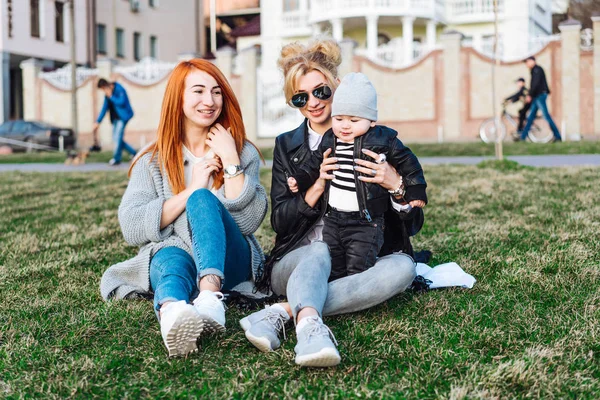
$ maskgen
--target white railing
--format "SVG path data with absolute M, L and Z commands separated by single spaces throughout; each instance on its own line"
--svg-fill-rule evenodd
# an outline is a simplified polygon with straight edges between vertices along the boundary
M 281 133 L 292 129 L 302 121 L 302 116 L 298 110 L 292 108 L 286 104 L 285 97 L 283 93 L 283 79 L 280 71 L 272 68 L 268 69 L 260 67 L 257 70 L 257 92 L 259 135 L 262 137 L 274 137 Z
M 146 57 L 136 64 L 128 66 L 119 66 L 115 67 L 114 71 L 120 74 L 129 80 L 137 84 L 147 86 L 157 83 L 171 73 L 177 63 L 162 62 L 150 57 Z
M 56 88 L 63 90 L 71 90 L 71 65 L 68 64 L 63 67 L 54 71 L 40 73 L 39 78 L 44 80 Z M 98 69 L 90 69 L 82 67 L 76 67 L 76 79 L 77 87 L 81 86 L 84 81 L 91 77 L 94 77 L 98 75 Z
M 470 21 L 484 21 L 493 20 L 494 16 L 494 0 L 446 0 L 446 17 L 449 22 Z M 498 0 L 498 8 L 499 14 L 504 14 L 504 0 Z
M 287 29 L 303 29 L 308 27 L 308 18 L 309 16 L 308 11 L 297 10 L 293 11 L 288 11 L 283 13 L 282 18 L 282 22 L 284 30 Z
M 412 59 L 405 61 L 403 41 L 402 38 L 395 38 L 386 44 L 382 45 L 377 48 L 375 58 L 370 58 L 367 48 L 356 49 L 356 54 L 369 58 L 376 64 L 390 68 L 401 68 L 409 66 L 413 64 L 427 54 L 425 46 L 418 42 L 413 42 L 413 50 Z
M 363 17 L 370 14 L 374 14 L 382 16 L 411 16 L 434 19 L 443 19 L 444 15 L 444 4 L 442 0 L 310 0 L 310 15 L 309 22 L 320 22 L 329 20 L 333 18 L 338 18 Z
M 501 36 L 498 42 L 496 57 L 494 57 L 494 37 L 484 38 L 477 44 L 471 40 L 464 40 L 462 44 L 467 47 L 472 47 L 479 52 L 487 57 L 494 59 L 495 58 L 505 62 L 520 61 L 531 55 L 533 55 L 539 52 L 551 42 L 560 40 L 560 35 L 553 35 L 549 36 L 535 37 L 529 39 L 526 50 L 519 52 L 513 52 L 509 54 L 505 45 L 504 41 Z

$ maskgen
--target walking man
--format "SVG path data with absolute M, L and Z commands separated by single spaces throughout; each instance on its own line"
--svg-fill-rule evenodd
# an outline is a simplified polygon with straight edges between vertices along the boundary
M 554 136 L 553 141 L 556 142 L 561 142 L 561 137 L 559 131 L 548 110 L 546 102 L 550 91 L 547 82 L 544 70 L 536 64 L 536 60 L 534 56 L 530 56 L 524 61 L 529 69 L 531 70 L 531 80 L 529 94 L 527 97 L 527 101 L 531 103 L 531 107 L 527 122 L 525 127 L 521 133 L 521 139 L 522 141 L 526 140 L 527 136 L 536 117 L 539 108 L 542 112 L 544 117 L 549 124 Z
M 134 114 L 125 89 L 118 82 L 109 82 L 101 77 L 98 82 L 97 87 L 105 93 L 104 103 L 93 129 L 95 135 L 101 122 L 105 116 L 106 112 L 109 111 L 110 119 L 113 126 L 113 141 L 115 145 L 113 157 L 109 162 L 110 165 L 119 165 L 122 158 L 122 151 L 125 150 L 135 157 L 136 152 L 132 147 L 124 141 L 124 133 L 125 127 Z

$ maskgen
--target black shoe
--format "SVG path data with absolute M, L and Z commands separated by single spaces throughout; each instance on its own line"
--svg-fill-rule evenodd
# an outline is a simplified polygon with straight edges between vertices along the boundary
M 549 142 L 552 143 L 560 142 L 564 141 L 560 138 L 553 137 L 553 139 Z
M 414 256 L 413 258 L 415 262 L 427 264 L 430 260 L 432 255 L 432 252 L 428 250 L 424 250 L 420 251 L 414 252 Z
M 90 147 L 89 151 L 92 152 L 101 152 L 101 147 L 98 145 L 94 145 Z

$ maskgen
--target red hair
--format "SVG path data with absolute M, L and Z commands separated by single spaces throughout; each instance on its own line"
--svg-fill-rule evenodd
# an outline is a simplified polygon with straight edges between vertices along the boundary
M 202 59 L 192 59 L 192 60 L 180 62 L 173 70 L 167 84 L 163 100 L 156 142 L 149 146 L 141 155 L 151 152 L 152 158 L 157 157 L 161 171 L 165 169 L 173 194 L 177 194 L 185 189 L 183 155 L 182 148 L 185 138 L 183 103 L 183 95 L 185 87 L 185 80 L 188 74 L 195 69 L 205 72 L 212 76 L 216 81 L 221 90 L 223 98 L 223 106 L 220 114 L 215 123 L 220 123 L 225 129 L 230 128 L 239 156 L 246 140 L 246 133 L 243 122 L 240 105 L 232 89 L 227 80 L 220 70 L 210 62 Z M 213 175 L 215 188 L 220 188 L 224 182 L 222 170 Z M 139 157 L 136 157 L 129 170 L 130 174 Z

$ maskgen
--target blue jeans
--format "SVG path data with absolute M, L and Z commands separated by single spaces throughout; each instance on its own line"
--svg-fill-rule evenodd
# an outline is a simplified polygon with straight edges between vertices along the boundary
M 544 117 L 549 124 L 552 131 L 555 139 L 562 140 L 558 129 L 549 113 L 546 102 L 548 95 L 546 92 L 532 99 L 531 108 L 529 114 L 526 125 L 521 134 L 521 140 L 525 140 L 537 115 L 538 108 L 541 110 Z
M 287 295 L 288 300 L 295 319 L 299 311 L 306 307 L 312 307 L 322 316 L 336 315 L 360 311 L 375 306 L 406 290 L 413 281 L 416 275 L 415 269 L 416 265 L 412 258 L 403 254 L 394 254 L 378 258 L 374 266 L 363 272 L 338 279 L 328 283 L 331 269 L 331 259 L 327 244 L 321 241 L 316 241 L 311 244 L 295 249 L 274 264 L 272 275 L 272 290 L 279 295 Z
M 183 250 L 176 247 L 167 247 L 160 250 L 152 257 L 150 265 L 150 281 L 154 296 L 154 306 L 157 311 L 164 302 L 184 300 L 188 303 L 199 294 L 198 283 L 203 276 L 211 274 L 220 276 L 223 288 L 228 290 L 251 277 L 251 251 L 248 243 L 240 231 L 238 226 L 219 200 L 208 189 L 201 189 L 194 192 L 187 201 L 186 208 L 189 229 L 191 233 L 193 248 L 193 257 Z
M 116 163 L 121 162 L 122 156 L 122 151 L 125 150 L 135 157 L 136 152 L 135 149 L 124 141 L 124 135 L 125 127 L 128 121 L 116 120 L 113 126 L 113 141 L 115 145 L 113 157 Z

